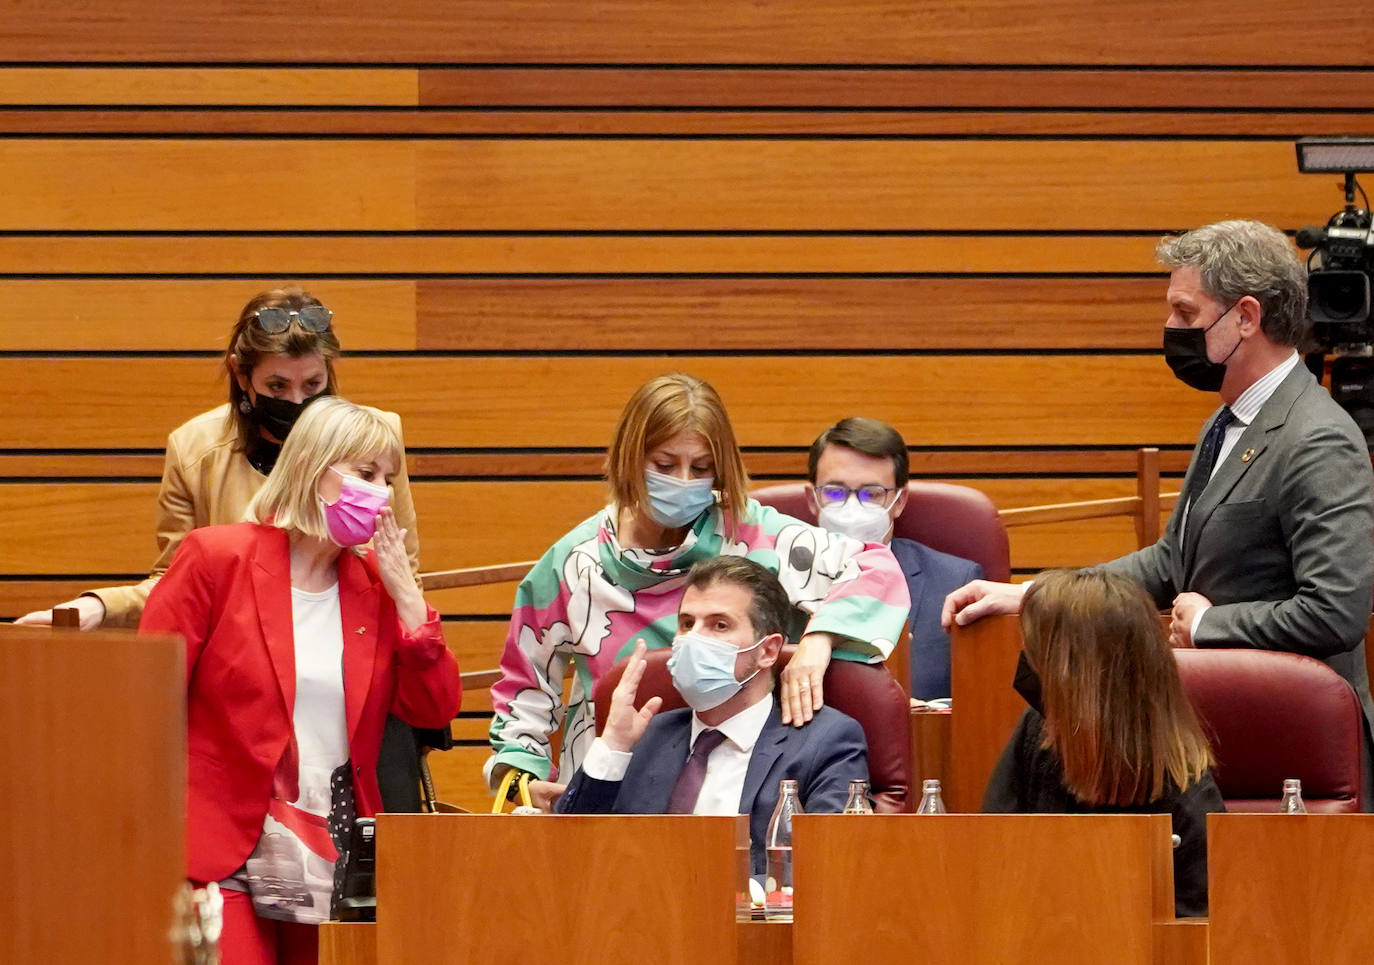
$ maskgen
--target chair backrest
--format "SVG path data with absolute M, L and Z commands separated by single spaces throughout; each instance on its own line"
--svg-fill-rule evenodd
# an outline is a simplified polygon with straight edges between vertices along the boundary
M 1357 696 L 1346 681 L 1321 661 L 1297 654 L 1247 649 L 1175 650 L 1182 681 L 1207 730 L 1217 761 L 1214 774 L 1229 811 L 1277 811 L 1285 778 L 1300 778 L 1305 803 L 1311 812 L 1361 812 L 1363 715 Z
M 1007 533 L 995 506 L 986 494 L 970 487 L 940 482 L 910 481 L 907 486 L 909 503 L 894 525 L 894 536 L 915 540 L 937 550 L 980 563 L 986 579 L 1006 582 L 1010 577 L 1010 560 Z M 761 503 L 809 523 L 816 524 L 816 516 L 809 507 L 806 495 L 808 483 L 775 484 L 754 491 L 750 494 Z
M 911 810 L 911 742 L 908 697 L 884 667 L 837 659 L 831 661 L 824 678 L 824 691 L 827 704 L 855 719 L 863 729 L 868 747 L 868 767 L 875 810 L 884 813 L 899 813 Z M 682 707 L 686 704 L 672 683 L 667 664 L 671 651 L 667 648 L 650 651 L 646 655 L 648 662 L 636 696 L 637 707 L 655 695 L 662 697 L 664 710 Z M 597 733 L 603 729 L 612 693 L 620 679 L 627 661 L 621 659 L 595 683 L 593 694 Z M 785 645 L 778 666 L 785 666 L 795 650 L 793 645 Z

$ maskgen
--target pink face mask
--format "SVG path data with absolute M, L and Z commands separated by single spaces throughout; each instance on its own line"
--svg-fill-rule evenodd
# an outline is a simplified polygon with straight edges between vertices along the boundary
M 330 536 L 338 544 L 345 547 L 361 545 L 369 541 L 375 533 L 378 513 L 389 503 L 389 487 L 368 482 L 330 467 L 330 471 L 341 477 L 341 490 L 338 499 L 332 504 L 321 502 Z

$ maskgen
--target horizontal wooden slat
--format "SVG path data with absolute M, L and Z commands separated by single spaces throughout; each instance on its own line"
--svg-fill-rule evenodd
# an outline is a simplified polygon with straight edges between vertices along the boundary
M 483 279 L 407 281 L 317 280 L 308 289 L 333 309 L 335 329 L 345 350 L 456 350 L 471 351 L 648 350 L 665 351 L 711 347 L 723 350 L 811 349 L 822 350 L 1156 348 L 1165 286 L 1161 280 L 1091 277 L 1073 280 L 1012 278 L 596 279 Z M 224 350 L 226 335 L 248 297 L 290 280 L 26 280 L 0 280 L 0 351 Z M 929 320 L 956 318 L 975 308 L 978 325 L 928 324 Z
M 611 107 L 736 108 L 1037 109 L 1216 109 L 1366 110 L 1374 100 L 1374 70 L 1302 71 L 1263 69 L 1199 70 L 1192 69 L 944 68 L 706 68 L 683 70 L 659 67 L 529 67 L 382 69 L 335 67 L 0 67 L 0 105 L 312 107 Z
M 293 282 L 290 278 L 251 280 L 14 280 L 0 281 L 0 351 L 35 350 L 81 351 L 86 350 L 222 350 L 245 302 L 258 292 Z M 312 280 L 307 289 L 333 310 L 337 333 L 345 350 L 415 350 L 416 288 L 414 282 L 394 281 Z
M 656 107 L 1007 108 L 1269 108 L 1366 110 L 1374 100 L 1374 72 L 1367 69 L 1323 72 L 1261 70 L 1022 69 L 994 67 L 971 69 L 912 68 L 898 69 L 707 68 L 688 70 L 653 68 L 510 68 L 434 68 L 419 71 L 419 104 L 426 106 Z
M 1333 206 L 1330 181 L 1297 174 L 1292 144 L 1263 142 L 965 141 L 703 141 L 650 140 L 532 141 L 420 142 L 414 146 L 418 179 L 417 224 L 426 229 L 804 230 L 929 229 L 960 230 L 976 225 L 986 230 L 1101 229 L 1190 226 L 1241 213 L 1284 226 L 1296 226 Z M 1226 190 L 1218 193 L 1216 171 L 1227 171 Z
M 497 668 L 508 627 L 508 620 L 504 616 L 480 619 L 447 619 L 442 622 L 447 646 L 457 655 L 462 672 L 466 672 Z M 484 692 L 465 694 L 463 709 L 467 711 L 478 709 L 490 709 L 490 702 Z
M 485 0 L 394 0 L 383 8 L 361 7 L 350 0 L 319 0 L 308 5 L 162 6 L 150 0 L 112 0 L 60 8 L 30 0 L 14 0 L 0 8 L 0 60 L 198 61 L 281 61 L 281 38 L 303 38 L 292 53 L 312 61 L 366 61 L 462 63 L 821 63 L 1222 64 L 1253 65 L 1258 51 L 1272 51 L 1289 64 L 1350 64 L 1374 46 L 1369 20 L 1358 5 L 1314 9 L 1288 0 L 1254 0 L 1241 11 L 1224 0 L 1124 0 L 1111 6 L 1082 0 L 968 0 L 954 9 L 940 0 L 777 0 L 767 3 L 682 3 L 677 0 L 635 0 L 571 7 L 561 0 L 515 0 L 495 5 Z
M 1133 449 L 1067 449 L 1027 450 L 1009 449 L 912 451 L 910 459 L 913 478 L 959 476 L 974 474 L 1016 475 L 1073 473 L 1091 475 L 1126 474 L 1135 472 L 1136 455 Z M 410 478 L 443 477 L 480 477 L 601 476 L 605 456 L 599 451 L 565 452 L 504 451 L 463 453 L 408 452 Z M 80 478 L 136 477 L 158 479 L 164 464 L 162 453 L 75 453 L 49 452 L 40 454 L 0 454 L 0 479 L 45 477 Z M 746 451 L 744 457 L 746 468 L 753 477 L 801 478 L 806 472 L 805 448 L 786 451 Z M 1166 473 L 1183 474 L 1190 452 L 1182 448 L 1161 452 L 1161 462 Z
M 153 535 L 156 487 L 153 483 L 64 483 L 12 484 L 0 488 L 0 523 L 9 535 L 0 548 L 0 573 L 71 575 L 85 573 L 137 573 L 147 568 L 155 554 Z M 413 486 L 421 538 L 423 569 L 434 570 L 487 565 L 538 558 L 554 540 L 597 510 L 604 500 L 604 487 L 598 482 L 419 482 Z M 1013 564 L 1020 567 L 1092 562 L 1134 547 L 1118 545 L 1123 537 L 1132 539 L 1129 519 L 1102 522 L 1029 526 L 1012 530 Z M 1063 479 L 1029 478 L 967 480 L 1004 508 L 1133 495 L 1133 479 Z M 440 589 L 429 594 L 445 612 L 473 612 L 462 600 L 502 600 L 495 612 L 508 610 L 515 581 L 478 591 Z
M 418 103 L 417 71 L 404 69 L 292 68 L 117 68 L 87 67 L 8 67 L 0 69 L 0 103 L 43 105 L 175 105 L 408 106 Z
M 128 236 L 0 235 L 0 273 L 31 275 L 67 274 L 138 275 L 229 274 L 255 277 L 376 274 L 425 275 L 429 274 L 814 273 L 1093 273 L 1160 272 L 1152 254 L 1159 235 L 1152 232 L 1121 236 L 1033 234 L 1002 235 L 965 229 L 966 233 L 931 235 L 596 236 L 528 235 L 504 236 L 397 235 L 349 236 L 312 234 L 199 236 Z
M 418 347 L 443 350 L 687 350 L 708 346 L 722 350 L 837 349 L 1150 348 L 1158 347 L 1164 314 L 1164 283 L 1155 279 L 899 279 L 846 279 L 461 280 L 420 282 Z M 973 324 L 953 322 L 972 315 Z
M 416 446 L 605 446 L 626 399 L 637 386 L 664 372 L 686 370 L 714 384 L 728 405 L 742 446 L 805 445 L 821 428 L 858 411 L 894 424 L 912 445 L 1021 446 L 1193 444 L 1198 426 L 1214 405 L 1213 397 L 1180 386 L 1158 357 L 1070 355 L 1018 356 L 796 356 L 607 357 L 603 356 L 531 358 L 353 357 L 340 375 L 344 395 L 402 414 L 407 443 Z M 0 358 L 0 384 L 25 386 L 25 392 L 0 394 L 0 448 L 159 447 L 171 427 L 221 399 L 212 359 L 122 358 Z M 154 386 L 157 393 L 131 391 L 130 386 Z
M 407 142 L 260 141 L 249 144 L 228 140 L 66 140 L 32 139 L 0 142 L 0 181 L 8 185 L 10 200 L 0 211 L 0 229 L 31 230 L 167 229 L 272 230 L 295 228 L 332 229 L 365 228 L 391 230 L 415 227 L 414 153 Z
M 1333 206 L 1329 181 L 1298 175 L 1290 143 L 1177 141 L 1164 145 L 1138 141 L 632 140 L 293 141 L 53 139 L 0 140 L 0 178 L 10 187 L 10 203 L 0 210 L 0 229 L 25 230 L 395 230 L 415 227 L 436 230 L 944 230 L 1145 229 L 1191 225 L 1242 212 L 1289 228 Z M 1228 171 L 1225 193 L 1217 192 L 1216 170 Z
M 1310 135 L 1364 135 L 1370 128 L 1370 113 L 1357 111 L 1321 113 L 1298 109 L 1273 111 L 1058 110 L 784 110 L 645 109 L 513 110 L 467 109 L 398 110 L 336 110 L 70 109 L 0 109 L 0 134 L 183 136 L 187 134 L 321 136 L 611 136 L 714 135 L 925 136 L 1176 137 L 1180 136 L 1293 138 Z

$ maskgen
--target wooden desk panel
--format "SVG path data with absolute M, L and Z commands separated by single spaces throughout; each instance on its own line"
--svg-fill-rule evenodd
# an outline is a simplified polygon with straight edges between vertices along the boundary
M 1150 965 L 1154 960 L 1152 922 L 1174 920 L 1169 816 L 959 815 L 883 815 L 867 818 L 839 815 L 799 816 L 794 833 L 796 890 L 793 935 L 795 965 L 831 965 L 860 955 L 867 965 L 907 965 L 914 960 L 980 965 L 1049 962 L 1059 965 Z
M 173 899 L 185 878 L 184 821 L 186 766 L 184 646 L 178 638 L 138 636 L 113 630 L 85 633 L 5 626 L 0 631 L 0 679 L 5 683 L 0 708 L 0 793 L 3 808 L 0 843 L 0 962 L 24 965 L 83 963 L 138 965 L 171 961 L 169 930 L 173 921 Z
M 950 776 L 944 800 L 951 811 L 977 812 L 980 808 L 987 780 L 1026 703 L 1011 687 L 1021 643 L 1019 618 L 1016 614 L 987 617 L 953 632 L 951 643 L 951 676 L 953 703 L 949 770 Z
M 1304 815 L 1208 814 L 1211 965 L 1364 965 L 1374 953 L 1374 914 L 1370 910 L 1374 889 L 1374 815 Z
M 517 960 L 527 965 L 637 965 L 648 959 L 667 965 L 733 965 L 736 959 L 735 890 L 735 819 L 674 816 L 590 816 L 522 817 L 483 815 L 388 815 L 378 817 L 378 965 L 452 965 Z

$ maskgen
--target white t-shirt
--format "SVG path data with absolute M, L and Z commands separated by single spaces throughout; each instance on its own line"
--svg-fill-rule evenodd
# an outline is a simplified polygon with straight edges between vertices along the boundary
M 296 685 L 293 718 L 296 774 L 289 773 L 293 756 L 288 749 L 278 768 L 262 834 L 242 869 L 222 885 L 249 892 L 259 916 L 303 923 L 318 923 L 329 918 L 337 852 L 329 832 L 333 777 L 342 768 L 341 780 L 347 780 L 348 742 L 343 682 L 343 636 L 337 583 L 320 592 L 291 589 Z M 287 800 L 284 790 L 294 787 L 299 791 L 295 800 Z

